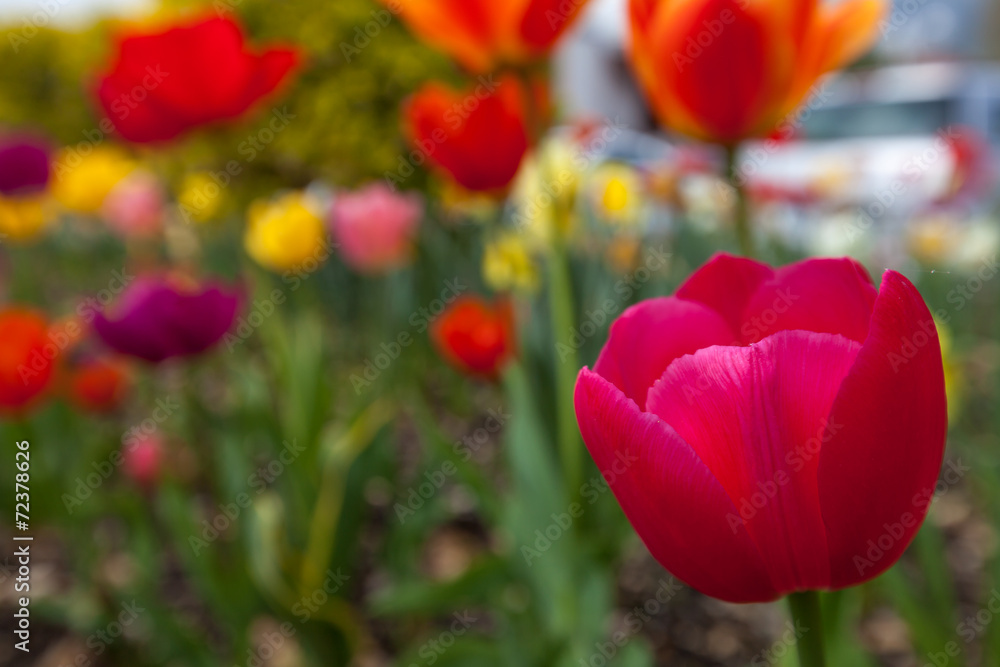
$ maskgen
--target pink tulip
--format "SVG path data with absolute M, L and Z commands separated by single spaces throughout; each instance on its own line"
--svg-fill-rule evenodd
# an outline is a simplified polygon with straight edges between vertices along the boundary
M 158 180 L 149 173 L 137 171 L 122 180 L 111 190 L 103 204 L 102 214 L 110 228 L 125 238 L 150 236 L 156 234 L 162 227 L 164 215 L 164 191 Z
M 334 200 L 331 216 L 331 233 L 346 263 L 362 273 L 383 273 L 406 265 L 411 257 L 414 238 L 422 216 L 423 204 L 419 194 L 396 194 L 386 184 L 376 183 L 351 194 L 341 194 Z
M 124 445 L 123 452 L 123 470 L 128 477 L 141 486 L 146 487 L 154 485 L 159 479 L 162 465 L 163 451 L 163 446 L 159 437 L 154 434 L 138 436 Z
M 898 560 L 922 524 L 941 468 L 947 423 L 942 357 L 933 318 L 913 284 L 895 271 L 886 271 L 878 292 L 863 267 L 852 260 L 810 260 L 779 269 L 745 259 L 720 255 L 695 273 L 673 297 L 648 300 L 626 311 L 615 323 L 593 371 L 583 369 L 576 388 L 576 412 L 584 440 L 629 519 L 653 556 L 676 576 L 707 595 L 735 602 L 769 601 L 792 592 L 853 586 L 879 575 Z

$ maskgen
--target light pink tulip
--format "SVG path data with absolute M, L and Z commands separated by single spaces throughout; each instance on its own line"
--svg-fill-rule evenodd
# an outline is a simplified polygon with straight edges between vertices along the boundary
M 102 214 L 108 225 L 114 231 L 125 238 L 150 236 L 159 232 L 162 227 L 164 215 L 164 194 L 162 186 L 154 176 L 146 172 L 138 171 L 128 176 L 112 189 L 105 200 L 102 209 Z
M 345 262 L 353 268 L 364 273 L 382 273 L 405 265 L 411 260 L 413 241 L 422 216 L 423 202 L 418 194 L 397 194 L 383 183 L 375 183 L 353 193 L 339 195 L 334 202 L 331 214 L 331 233 Z

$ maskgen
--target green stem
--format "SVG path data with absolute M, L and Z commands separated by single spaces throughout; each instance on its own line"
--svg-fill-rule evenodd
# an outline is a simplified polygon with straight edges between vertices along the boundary
M 360 414 L 345 434 L 334 433 L 323 440 L 324 458 L 320 490 L 311 520 L 308 542 L 301 567 L 299 586 L 301 592 L 308 594 L 315 590 L 321 583 L 334 551 L 336 535 L 343 505 L 346 482 L 350 467 L 374 439 L 380 429 L 391 420 L 392 412 L 386 400 L 377 400 Z
M 582 483 L 582 471 L 583 467 L 582 448 L 577 428 L 573 398 L 576 375 L 580 367 L 577 350 L 572 341 L 575 311 L 568 254 L 564 244 L 560 240 L 555 243 L 550 256 L 549 296 L 552 330 L 557 349 L 556 372 L 556 409 L 558 449 L 567 491 L 572 496 Z
M 790 594 L 787 598 L 798 637 L 797 644 L 800 667 L 826 667 L 824 646 L 822 616 L 819 595 L 815 590 Z
M 737 144 L 726 148 L 727 153 L 726 168 L 726 176 L 736 195 L 736 202 L 734 212 L 734 224 L 741 253 L 748 258 L 753 258 L 756 254 L 751 225 L 750 207 L 744 179 L 741 178 L 739 173 L 738 156 L 739 148 Z

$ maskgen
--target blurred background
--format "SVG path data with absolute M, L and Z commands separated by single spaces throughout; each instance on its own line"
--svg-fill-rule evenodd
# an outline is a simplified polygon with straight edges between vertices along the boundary
M 586 511 L 569 527 L 557 524 L 559 386 L 597 358 L 615 314 L 643 298 L 666 295 L 717 250 L 736 251 L 720 151 L 659 131 L 627 64 L 625 0 L 592 0 L 552 56 L 549 84 L 556 121 L 503 201 L 462 191 L 410 162 L 402 108 L 424 81 L 462 82 L 458 69 L 393 18 L 363 37 L 380 6 L 371 0 L 162 0 L 3 0 L 0 4 L 0 134 L 39 141 L 50 151 L 55 174 L 36 224 L 27 222 L 13 197 L 0 198 L 0 303 L 26 305 L 44 314 L 67 359 L 46 398 L 26 412 L 0 413 L 3 456 L 0 568 L 0 665 L 93 666 L 519 665 L 592 667 L 798 665 L 784 606 L 719 603 L 683 586 L 651 559 L 587 456 L 579 475 Z M 835 665 L 1000 665 L 1000 628 L 988 606 L 1000 587 L 997 523 L 1000 518 L 1000 292 L 998 288 L 1000 136 L 1000 4 L 987 0 L 904 0 L 897 2 L 875 49 L 849 71 L 826 79 L 772 137 L 743 145 L 735 165 L 751 199 L 762 256 L 778 264 L 810 256 L 854 256 L 876 276 L 891 267 L 915 281 L 937 318 L 945 350 L 951 427 L 945 469 L 927 523 L 899 565 L 871 584 L 824 597 Z M 309 63 L 267 108 L 154 151 L 107 136 L 93 90 L 114 56 L 114 34 L 180 11 L 238 18 L 252 44 L 297 43 Z M 163 266 L 238 286 L 243 301 L 229 334 L 206 354 L 152 365 L 111 353 L 93 334 L 65 334 L 77 319 L 116 302 L 135 274 Z M 331 230 L 330 212 L 365 185 L 390 181 L 399 174 L 422 211 L 406 260 L 373 272 L 334 229 L 332 251 L 262 260 L 246 230 L 258 219 Z M 447 305 L 470 294 L 506 294 L 518 324 L 515 370 L 491 377 L 451 362 L 436 323 Z M 31 653 L 15 650 L 14 445 L 31 442 Z M 544 230 L 552 206 L 566 206 L 569 285 L 548 276 L 550 242 L 511 230 Z M 571 174 L 572 188 L 540 196 L 545 170 Z M 553 316 L 561 294 L 571 294 L 574 313 Z M 962 646 L 959 657 L 939 653 L 950 639 Z M 240 174 L 219 180 L 234 159 Z

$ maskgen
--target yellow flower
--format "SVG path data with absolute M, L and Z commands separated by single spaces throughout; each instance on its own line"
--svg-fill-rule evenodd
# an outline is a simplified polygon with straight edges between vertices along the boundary
M 185 175 L 178 192 L 177 197 L 182 219 L 186 222 L 194 221 L 202 223 L 210 221 L 220 210 L 223 200 L 223 190 L 211 177 L 207 172 L 195 172 Z
M 49 207 L 43 195 L 19 197 L 6 197 L 0 196 L 0 242 L 9 239 L 13 241 L 29 241 L 40 235 L 51 219 Z
M 117 184 L 134 170 L 137 165 L 122 151 L 110 146 L 90 146 L 84 151 L 81 146 L 64 149 L 58 156 L 54 164 L 52 183 L 52 192 L 59 203 L 66 209 L 72 212 L 84 214 L 92 214 L 98 212 L 108 194 Z
M 329 246 L 323 221 L 317 212 L 318 204 L 304 193 L 294 192 L 272 201 L 259 200 L 252 203 L 248 212 L 248 222 L 244 239 L 246 251 L 260 265 L 273 271 L 301 270 L 310 271 L 328 258 Z
M 559 238 L 567 238 L 575 226 L 577 192 L 581 178 L 578 156 L 574 154 L 574 144 L 559 136 L 553 136 L 546 140 L 535 153 L 524 160 L 513 188 L 511 200 L 514 207 L 513 220 L 515 227 L 532 243 L 540 247 L 546 247 Z
M 631 168 L 625 165 L 616 163 L 607 163 L 598 168 L 595 173 L 591 185 L 591 195 L 598 218 L 602 221 L 615 226 L 634 226 L 640 221 L 642 201 L 642 183 L 637 173 Z
M 954 222 L 942 217 L 929 217 L 912 222 L 909 231 L 909 244 L 912 255 L 918 260 L 930 265 L 936 265 L 946 261 L 948 257 L 955 249 L 957 245 L 957 237 L 960 230 Z
M 539 272 L 531 253 L 524 241 L 517 233 L 506 232 L 501 234 L 488 244 L 484 253 L 482 271 L 484 280 L 493 290 L 502 292 L 511 290 L 532 292 L 536 290 L 540 283 Z

